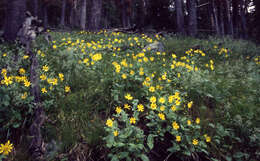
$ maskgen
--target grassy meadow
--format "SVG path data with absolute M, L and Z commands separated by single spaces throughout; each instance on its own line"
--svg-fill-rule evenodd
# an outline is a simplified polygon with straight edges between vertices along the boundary
M 41 132 L 45 142 L 45 157 L 47 161 L 70 161 L 74 160 L 105 161 L 109 160 L 116 161 L 122 160 L 131 161 L 204 160 L 215 161 L 219 160 L 236 161 L 255 161 L 260 160 L 260 69 L 260 47 L 248 41 L 225 38 L 219 38 L 197 39 L 172 35 L 136 34 L 130 34 L 102 31 L 95 33 L 82 31 L 66 32 L 50 32 L 53 41 L 48 44 L 41 35 L 33 44 L 33 52 L 37 54 L 39 63 L 38 74 L 41 97 L 41 103 L 45 110 L 47 118 Z M 0 44 L 0 141 L 3 145 L 9 140 L 14 145 L 11 153 L 7 155 L 1 155 L 0 160 L 4 157 L 11 161 L 32 160 L 27 150 L 30 143 L 30 137 L 27 130 L 31 123 L 34 109 L 33 98 L 29 91 L 33 85 L 30 81 L 30 57 L 20 45 L 14 45 Z M 164 51 L 159 51 L 148 45 L 160 41 L 164 47 Z

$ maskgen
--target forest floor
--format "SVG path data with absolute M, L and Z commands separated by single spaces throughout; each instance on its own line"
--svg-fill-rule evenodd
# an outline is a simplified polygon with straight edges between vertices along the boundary
M 181 160 L 185 159 L 196 160 L 256 160 L 260 160 L 260 96 L 260 47 L 248 41 L 223 38 L 193 39 L 195 38 L 163 35 L 128 34 L 102 31 L 95 33 L 81 31 L 67 32 L 50 32 L 53 42 L 47 43 L 42 35 L 33 44 L 33 52 L 37 54 L 39 65 L 38 73 L 41 101 L 48 118 L 41 130 L 45 143 L 45 160 L 94 160 L 152 160 Z M 34 109 L 33 98 L 30 94 L 30 87 L 34 86 L 30 81 L 30 57 L 23 49 L 17 45 L 0 44 L 0 107 L 1 143 L 10 140 L 14 145 L 14 152 L 7 156 L 8 160 L 31 160 L 28 150 L 30 139 L 27 130 L 31 123 Z M 163 43 L 163 51 L 158 51 L 157 47 L 151 46 L 156 42 Z

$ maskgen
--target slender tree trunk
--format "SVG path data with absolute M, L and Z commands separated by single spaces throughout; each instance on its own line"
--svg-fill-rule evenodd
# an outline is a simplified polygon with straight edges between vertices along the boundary
M 86 0 L 82 0 L 81 9 L 80 24 L 80 28 L 83 30 L 87 29 L 86 28 L 86 13 L 87 1 Z
M 23 22 L 25 18 L 26 4 L 26 0 L 13 0 L 7 2 L 6 12 L 6 16 L 4 30 L 3 38 L 7 41 L 13 41 L 16 39 L 17 35 L 18 32 L 21 27 Z
M 38 7 L 39 9 L 38 5 L 39 7 L 38 0 L 35 0 L 33 1 L 34 5 L 34 10 L 32 11 L 34 11 L 33 15 L 38 17 Z
M 232 5 L 233 11 L 232 9 L 233 13 L 233 25 L 234 37 L 238 37 L 239 31 L 238 16 L 238 10 L 239 12 L 238 4 L 238 0 L 232 0 Z
M 258 41 L 260 41 L 260 23 L 259 19 L 260 15 L 260 1 L 259 0 L 255 0 L 254 2 L 255 6 L 255 12 L 256 10 L 255 17 L 256 25 L 255 25 L 257 30 L 256 31 Z
M 217 1 L 218 14 L 219 20 L 220 35 L 223 36 L 224 36 L 225 32 L 224 23 L 224 16 L 223 11 L 224 13 L 223 7 L 221 2 L 223 1 Z
M 44 24 L 44 28 L 47 28 L 48 26 L 48 9 L 47 4 L 44 4 L 43 7 L 43 14 L 44 18 L 43 22 Z
M 226 22 L 227 26 L 227 34 L 232 35 L 232 37 L 234 32 L 233 31 L 233 25 L 231 17 L 231 14 L 230 1 L 228 0 L 223 1 L 225 2 L 225 8 L 227 19 L 227 24 Z
M 74 27 L 74 12 L 73 3 L 70 8 L 70 14 L 69 19 L 69 23 L 71 27 Z
M 246 39 L 248 38 L 247 31 L 247 24 L 245 14 L 245 10 L 246 6 L 244 5 L 246 5 L 244 0 L 240 0 L 240 11 L 241 23 L 242 33 L 242 37 Z
M 62 0 L 62 4 L 61 17 L 61 23 L 60 21 L 61 26 L 65 26 L 65 23 L 66 11 L 67 0 Z
M 218 18 L 218 11 L 215 3 L 214 0 L 212 2 L 212 7 L 214 19 L 215 29 L 217 35 L 220 35 L 220 30 Z
M 177 27 L 177 32 L 184 35 L 185 34 L 184 25 L 184 17 L 183 13 L 182 0 L 175 0 L 176 11 Z
M 188 7 L 189 17 L 189 35 L 194 37 L 195 36 L 196 36 L 198 32 L 197 25 L 197 13 L 196 0 L 187 0 Z
M 102 0 L 92 0 L 91 16 L 90 19 L 90 30 L 96 31 L 96 30 L 100 29 L 100 24 L 102 13 Z

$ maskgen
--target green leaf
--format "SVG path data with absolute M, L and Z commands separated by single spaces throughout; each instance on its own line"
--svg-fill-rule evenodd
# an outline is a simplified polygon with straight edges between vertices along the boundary
M 147 144 L 150 149 L 153 149 L 154 145 L 154 142 L 153 135 L 149 134 L 151 135 L 148 135 L 147 140 Z
M 119 161 L 118 157 L 115 155 L 114 154 L 111 160 L 112 161 Z
M 149 159 L 145 154 L 141 154 L 140 157 L 143 161 L 149 161 Z

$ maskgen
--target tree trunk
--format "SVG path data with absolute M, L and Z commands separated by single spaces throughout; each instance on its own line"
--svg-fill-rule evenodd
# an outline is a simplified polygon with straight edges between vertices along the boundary
M 259 0 L 255 0 L 254 2 L 255 6 L 255 11 L 256 11 L 255 15 L 255 19 L 256 23 L 255 25 L 257 30 L 256 29 L 257 34 L 256 32 L 257 36 L 256 34 L 258 41 L 260 41 L 260 21 L 258 20 L 260 16 L 260 1 Z
M 38 6 L 38 0 L 35 0 L 33 1 L 34 5 L 34 10 L 32 11 L 34 11 L 33 15 L 38 17 L 38 8 L 39 4 Z
M 230 1 L 228 0 L 223 1 L 225 2 L 225 9 L 227 20 L 226 24 L 227 26 L 227 34 L 232 35 L 233 37 L 233 32 L 234 34 L 233 29 L 233 25 L 231 17 L 231 14 Z
M 44 28 L 47 28 L 48 26 L 48 9 L 47 4 L 44 4 L 43 7 L 43 16 L 44 16 L 43 20 Z
M 224 36 L 225 31 L 224 24 L 224 16 L 223 11 L 224 13 L 223 7 L 221 1 L 217 1 L 218 14 L 219 20 L 220 35 L 223 36 Z
M 101 13 L 102 9 L 102 0 L 92 0 L 91 16 L 90 19 L 90 30 L 96 31 L 96 30 L 100 29 L 100 24 L 102 12 Z
M 238 4 L 238 0 L 232 0 L 232 5 L 233 11 L 232 9 L 233 13 L 233 25 L 234 37 L 238 37 L 239 32 L 238 13 L 239 13 L 238 10 L 239 12 Z
M 245 5 L 246 5 L 244 0 L 240 0 L 240 10 L 241 24 L 242 34 L 242 38 L 248 39 L 246 38 L 248 38 L 247 31 L 247 24 L 245 15 L 245 11 L 246 7 Z
M 212 7 L 214 19 L 215 29 L 217 35 L 220 35 L 220 30 L 218 18 L 218 11 L 215 3 L 214 0 L 212 2 Z
M 175 0 L 176 11 L 177 27 L 177 32 L 184 35 L 185 34 L 184 25 L 184 17 L 183 13 L 182 0 Z
M 25 18 L 26 4 L 26 0 L 11 0 L 13 1 L 8 1 L 6 11 L 6 16 L 4 30 L 3 38 L 7 41 L 13 41 L 16 39 L 17 35 L 18 32 L 21 27 L 23 22 Z
M 67 0 L 62 0 L 62 4 L 61 17 L 61 23 L 60 21 L 61 26 L 65 26 L 65 22 L 66 10 Z
M 198 32 L 197 23 L 197 13 L 196 0 L 187 0 L 188 7 L 189 19 L 189 35 L 194 37 L 196 36 Z
M 87 1 L 86 0 L 82 0 L 81 9 L 80 24 L 80 26 L 81 30 L 85 30 L 86 28 L 86 13 Z

